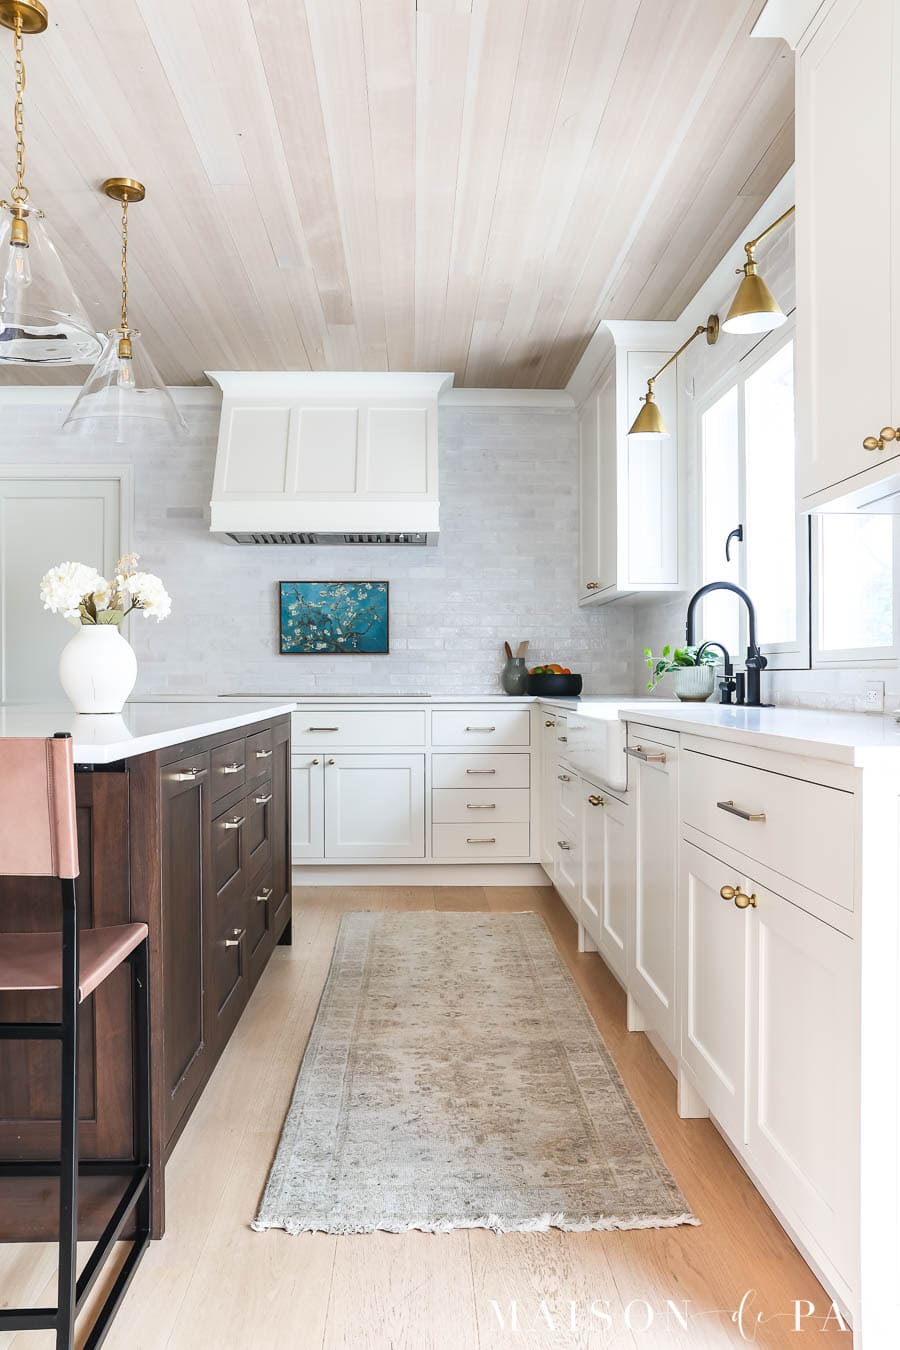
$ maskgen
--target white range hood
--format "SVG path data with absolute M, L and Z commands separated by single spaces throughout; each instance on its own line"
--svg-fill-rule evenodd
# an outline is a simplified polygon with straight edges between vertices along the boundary
M 422 545 L 436 542 L 439 528 L 438 461 L 438 400 L 454 379 L 449 373 L 238 372 L 206 372 L 209 379 L 221 388 L 223 396 L 211 506 L 211 532 L 229 542 L 249 544 L 377 544 Z

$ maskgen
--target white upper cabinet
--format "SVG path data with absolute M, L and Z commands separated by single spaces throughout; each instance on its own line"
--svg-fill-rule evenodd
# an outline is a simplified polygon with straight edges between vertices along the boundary
M 679 484 L 676 383 L 674 366 L 660 378 L 654 390 L 671 435 L 661 439 L 628 438 L 628 429 L 639 409 L 649 379 L 678 345 L 672 324 L 607 323 L 616 343 L 614 355 L 579 408 L 580 551 L 579 556 L 579 603 L 602 604 L 628 594 L 678 591 L 682 587 L 679 562 Z
M 886 439 L 873 449 L 864 448 L 866 438 L 880 439 L 882 428 L 900 428 L 900 270 L 900 12 L 896 0 L 835 0 L 799 41 L 797 56 L 796 182 L 797 186 L 797 417 L 799 494 L 802 507 L 852 509 L 879 501 L 878 510 L 897 511 L 900 486 L 900 437 Z

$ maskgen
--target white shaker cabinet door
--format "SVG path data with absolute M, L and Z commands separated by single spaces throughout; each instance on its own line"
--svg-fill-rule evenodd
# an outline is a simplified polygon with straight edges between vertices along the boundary
M 858 1150 L 853 1104 L 858 1100 L 857 1011 L 859 994 L 853 940 L 779 896 L 754 884 L 758 904 L 753 915 L 755 934 L 752 955 L 752 1001 L 756 1004 L 752 1041 L 748 1143 L 752 1167 L 786 1213 L 806 1229 L 849 1283 L 854 1284 L 853 1254 L 854 1240 L 852 1183 Z
M 582 922 L 606 962 L 623 984 L 627 981 L 634 895 L 634 858 L 629 807 L 586 782 L 584 788 L 583 871 Z
M 629 730 L 629 746 L 635 803 L 636 885 L 634 911 L 634 945 L 628 987 L 648 1023 L 674 1054 L 677 1048 L 676 949 L 678 809 L 677 790 L 677 750 L 672 746 L 645 741 L 636 744 Z
M 327 860 L 425 857 L 425 774 L 424 755 L 339 755 L 325 758 L 325 849 Z
M 298 863 L 324 859 L 325 844 L 324 769 L 322 755 L 313 756 L 306 753 L 292 755 L 291 770 L 291 850 L 292 862 Z
M 722 887 L 746 890 L 745 878 L 735 874 L 735 870 L 692 845 L 683 842 L 681 884 L 682 904 L 680 978 L 683 991 L 681 1054 L 700 1096 L 728 1135 L 738 1144 L 744 1144 L 750 1028 L 749 998 L 753 908 L 739 909 L 732 898 L 722 897 Z

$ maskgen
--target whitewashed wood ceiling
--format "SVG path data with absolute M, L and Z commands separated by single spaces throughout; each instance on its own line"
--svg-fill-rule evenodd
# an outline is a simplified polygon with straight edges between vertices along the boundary
M 564 386 L 600 318 L 675 318 L 794 158 L 792 62 L 783 43 L 749 37 L 763 0 L 100 0 L 48 0 L 51 24 L 45 35 L 26 39 L 28 165 L 33 199 L 44 208 L 77 288 L 104 330 L 117 315 L 118 214 L 96 188 L 109 175 L 133 175 L 147 183 L 148 197 L 131 218 L 131 311 L 168 383 L 194 383 L 210 368 L 447 369 L 469 386 Z M 0 188 L 12 179 L 12 36 L 0 34 Z M 6 368 L 6 383 L 42 377 Z M 48 377 L 73 382 L 72 370 Z

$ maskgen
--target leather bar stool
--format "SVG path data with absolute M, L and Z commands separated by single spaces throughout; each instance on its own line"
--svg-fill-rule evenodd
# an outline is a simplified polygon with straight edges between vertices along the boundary
M 56 1308 L 9 1308 L 0 1310 L 0 1331 L 54 1330 L 57 1350 L 72 1350 L 77 1317 L 132 1213 L 134 1242 L 84 1342 L 85 1350 L 95 1350 L 101 1344 L 151 1237 L 148 928 L 142 923 L 78 930 L 78 859 L 74 770 L 71 737 L 60 735 L 52 738 L 0 739 L 0 875 L 58 878 L 60 886 L 62 932 L 0 933 L 0 990 L 21 993 L 52 990 L 61 992 L 61 1019 L 58 1023 L 0 1022 L 0 1040 L 58 1039 L 61 1043 L 61 1129 L 60 1162 L 0 1162 L 0 1177 L 50 1177 L 59 1179 L 58 1295 Z M 125 961 L 132 966 L 134 1020 L 135 1134 L 133 1162 L 78 1161 L 78 1120 L 79 1006 Z M 78 1277 L 77 1256 L 79 1169 L 83 1174 L 115 1176 L 122 1179 L 122 1195 Z

